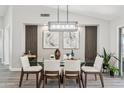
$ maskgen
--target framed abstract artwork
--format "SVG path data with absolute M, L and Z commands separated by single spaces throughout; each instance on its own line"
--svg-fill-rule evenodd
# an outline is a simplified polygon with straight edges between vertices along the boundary
M 78 49 L 79 47 L 79 39 L 80 39 L 79 35 L 79 31 L 75 32 L 64 32 L 63 35 L 63 48 L 67 49 L 71 49 L 69 48 L 74 49 Z
M 58 32 L 54 32 L 44 31 L 43 34 L 43 48 L 59 48 L 59 33 Z

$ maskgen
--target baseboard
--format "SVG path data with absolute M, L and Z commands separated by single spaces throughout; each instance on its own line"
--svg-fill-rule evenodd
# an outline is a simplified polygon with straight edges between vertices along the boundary
M 21 71 L 21 68 L 12 68 L 10 65 L 9 70 L 12 71 Z

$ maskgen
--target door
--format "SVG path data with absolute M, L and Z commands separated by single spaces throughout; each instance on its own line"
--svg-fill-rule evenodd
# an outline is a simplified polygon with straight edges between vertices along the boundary
M 31 54 L 33 54 L 37 56 L 37 25 L 26 25 L 25 28 L 25 32 L 26 30 L 25 35 L 25 51 L 27 54 L 30 50 Z
M 85 26 L 85 60 L 88 64 L 89 65 L 93 65 L 93 64 L 95 60 L 95 58 L 97 54 L 97 26 Z

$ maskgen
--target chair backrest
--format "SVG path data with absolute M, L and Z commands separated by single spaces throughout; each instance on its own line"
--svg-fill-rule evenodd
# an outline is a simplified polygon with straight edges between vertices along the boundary
M 59 71 L 60 69 L 60 60 L 44 60 L 44 71 Z
M 30 65 L 29 61 L 28 56 L 24 56 L 20 57 L 22 65 L 23 68 L 30 67 Z
M 108 63 L 112 66 L 117 66 L 117 60 L 116 59 L 112 57 L 112 59 L 111 57 Z
M 80 60 L 65 60 L 64 69 L 64 71 L 80 71 Z
M 102 58 L 98 56 L 96 56 L 94 64 L 94 66 L 97 70 L 101 71 L 102 66 L 103 62 L 103 58 Z

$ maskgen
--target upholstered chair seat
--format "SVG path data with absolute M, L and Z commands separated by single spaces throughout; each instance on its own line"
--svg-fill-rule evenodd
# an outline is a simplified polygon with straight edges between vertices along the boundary
M 79 75 L 77 74 L 66 74 L 66 76 L 71 76 L 75 77 Z
M 29 67 L 23 68 L 24 71 L 32 71 L 30 72 L 35 71 L 33 72 L 37 71 L 35 72 L 40 71 L 42 70 L 42 67 L 40 66 L 33 66 Z
M 82 68 L 81 69 L 85 72 L 100 72 L 97 68 L 88 66 L 82 66 Z
M 47 76 L 58 76 L 58 74 L 44 74 Z

